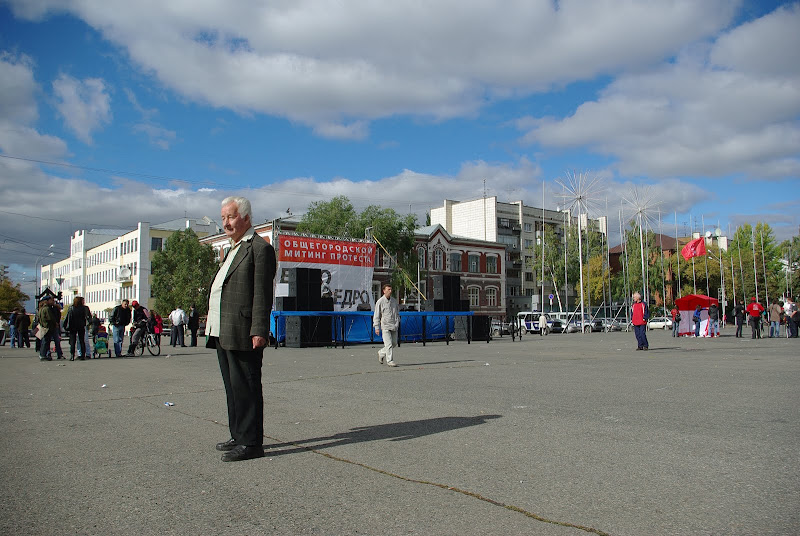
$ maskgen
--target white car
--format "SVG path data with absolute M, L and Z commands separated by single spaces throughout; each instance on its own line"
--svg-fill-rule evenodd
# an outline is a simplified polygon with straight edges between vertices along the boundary
M 652 330 L 657 329 L 662 329 L 667 330 L 672 328 L 673 324 L 671 318 L 667 317 L 652 317 L 648 322 L 648 329 Z

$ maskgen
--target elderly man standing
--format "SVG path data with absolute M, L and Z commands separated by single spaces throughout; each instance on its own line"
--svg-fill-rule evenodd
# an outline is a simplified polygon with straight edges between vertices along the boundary
M 221 217 L 224 230 L 230 241 L 231 247 L 215 276 L 210 287 L 207 327 L 208 340 L 207 347 L 216 349 L 227 400 L 230 439 L 216 445 L 217 450 L 223 451 L 222 461 L 227 462 L 263 457 L 263 397 L 261 380 L 263 351 L 267 344 L 277 265 L 274 248 L 255 232 L 252 226 L 251 206 L 248 199 L 241 197 L 228 197 L 222 201 Z
M 646 334 L 647 326 L 647 322 L 649 318 L 649 310 L 647 304 L 642 301 L 642 295 L 638 292 L 633 293 L 633 303 L 631 308 L 632 318 L 632 323 L 634 327 L 635 336 L 637 341 L 637 350 L 641 350 L 645 351 L 649 350 L 649 345 Z

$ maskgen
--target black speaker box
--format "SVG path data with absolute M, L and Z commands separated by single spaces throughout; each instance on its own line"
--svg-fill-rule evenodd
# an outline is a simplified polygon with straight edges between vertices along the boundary
M 332 342 L 332 317 L 328 316 L 290 316 L 286 318 L 286 346 L 295 348 L 308 347 L 329 346 Z
M 470 300 L 466 299 L 468 300 L 459 300 L 460 305 L 460 309 L 458 309 L 462 312 L 469 312 L 470 310 Z
M 471 336 L 472 340 L 487 340 L 489 336 L 491 321 L 491 317 L 487 316 L 472 316 L 472 332 Z
M 319 302 L 319 306 L 318 311 L 323 311 L 330 312 L 334 311 L 334 297 L 321 297 Z
M 285 297 L 276 297 L 275 306 L 276 311 L 296 311 L 297 303 L 296 297 L 289 296 Z
M 445 303 L 445 300 L 441 299 L 434 299 L 433 302 L 433 310 L 436 312 L 443 311 L 447 311 L 448 309 L 448 304 Z

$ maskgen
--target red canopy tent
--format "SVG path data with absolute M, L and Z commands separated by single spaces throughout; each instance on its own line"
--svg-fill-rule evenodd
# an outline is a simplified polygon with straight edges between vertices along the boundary
M 703 295 L 692 294 L 681 297 L 675 300 L 676 305 L 679 310 L 689 310 L 694 311 L 694 310 L 698 304 L 703 308 L 707 308 L 712 304 L 720 305 L 718 299 Z
M 675 300 L 675 304 L 681 315 L 681 320 L 679 328 L 679 335 L 684 335 L 688 336 L 694 334 L 694 323 L 692 319 L 695 310 L 698 305 L 702 308 L 701 312 L 700 335 L 705 337 L 710 336 L 708 332 L 708 307 L 713 304 L 719 305 L 718 299 L 704 295 L 691 294 L 682 297 Z

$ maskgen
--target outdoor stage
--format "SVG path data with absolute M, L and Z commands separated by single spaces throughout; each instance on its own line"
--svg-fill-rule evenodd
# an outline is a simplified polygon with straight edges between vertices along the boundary
M 275 337 L 275 347 L 286 341 L 286 318 L 291 317 L 312 317 L 320 319 L 330 318 L 331 325 L 331 345 L 335 346 L 348 344 L 381 342 L 381 338 L 375 334 L 372 322 L 374 314 L 370 311 L 343 312 L 309 311 L 272 311 L 271 330 Z M 473 312 L 458 312 L 452 311 L 426 312 L 400 312 L 401 322 L 399 337 L 399 343 L 408 342 L 425 342 L 443 340 L 449 344 L 450 339 L 456 332 L 457 323 L 464 331 L 464 336 L 469 344 L 472 339 L 472 322 L 468 321 L 461 322 L 456 319 L 475 316 Z

